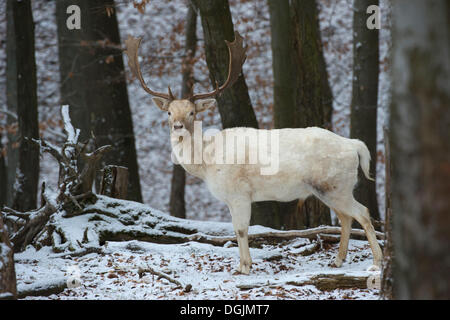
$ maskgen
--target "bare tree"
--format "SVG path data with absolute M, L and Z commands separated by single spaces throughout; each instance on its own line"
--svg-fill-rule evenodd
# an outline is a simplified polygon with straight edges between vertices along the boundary
M 293 36 L 293 46 L 294 62 L 296 77 L 296 89 L 295 96 L 297 124 L 300 127 L 307 127 L 316 126 L 331 130 L 332 98 L 331 89 L 328 82 L 328 76 L 324 57 L 320 31 L 317 4 L 315 0 L 295 0 L 290 2 L 291 19 Z M 331 224 L 330 209 L 316 198 L 309 198 L 303 203 L 299 203 L 300 210 L 301 214 L 302 224 L 307 227 L 313 227 L 325 224 Z
M 367 28 L 367 21 L 370 16 L 366 13 L 368 7 L 372 5 L 379 5 L 379 0 L 360 0 L 354 2 L 353 35 L 353 80 L 352 93 L 350 137 L 364 141 L 368 147 L 372 158 L 371 165 L 373 174 L 376 170 L 377 150 L 377 112 L 378 90 L 379 64 L 379 32 L 377 28 L 371 29 Z M 369 210 L 371 217 L 378 220 L 380 216 L 379 213 L 375 182 L 363 178 L 361 171 L 358 185 L 354 192 L 355 198 L 366 206 Z
M 6 151 L 5 153 L 3 148 L 4 148 L 2 144 L 2 129 L 0 129 L 0 190 L 5 190 L 2 192 L 0 192 L 0 208 L 4 205 L 6 204 L 6 199 L 7 181 L 7 171 L 5 157 Z
M 204 38 L 206 59 L 210 75 L 210 79 L 213 86 L 217 83 L 223 83 L 227 77 L 228 63 L 228 51 L 224 40 L 233 41 L 234 37 L 234 29 L 230 10 L 228 0 L 218 0 L 214 1 L 204 0 L 191 0 L 200 14 Z M 252 105 L 243 73 L 241 73 L 234 85 L 217 98 L 218 106 L 223 128 L 241 127 L 249 127 L 258 128 L 258 123 Z M 281 228 L 282 225 L 278 217 L 279 211 L 279 206 L 277 202 L 269 201 L 252 203 L 252 224 L 260 224 L 277 228 Z
M 185 34 L 185 47 L 186 57 L 183 62 L 182 71 L 182 97 L 189 97 L 193 92 L 194 79 L 193 72 L 194 59 L 197 45 L 196 29 L 197 21 L 197 13 L 193 6 L 189 3 L 186 21 Z M 186 218 L 185 201 L 184 197 L 185 193 L 185 184 L 186 176 L 185 171 L 180 165 L 174 164 L 172 177 L 170 201 L 170 214 L 177 217 Z
M 10 124 L 16 125 L 17 130 L 11 130 L 9 137 L 7 165 L 8 169 L 7 203 L 14 208 L 25 211 L 36 208 L 39 172 L 39 151 L 30 140 L 39 137 L 37 104 L 35 51 L 34 40 L 34 25 L 30 1 L 19 1 L 7 0 L 7 105 L 10 112 L 17 115 L 17 119 L 10 118 Z M 17 121 L 17 124 L 11 123 Z
M 390 136 L 392 167 L 392 209 L 394 253 L 393 264 L 393 296 L 397 299 L 450 299 L 450 235 L 449 231 L 450 193 L 450 28 L 449 2 L 444 0 L 400 0 L 393 3 L 393 82 L 393 102 L 391 106 Z
M 71 113 L 74 124 L 81 129 L 82 135 L 81 139 L 86 140 L 94 133 L 98 145 L 112 145 L 113 151 L 103 157 L 103 164 L 111 164 L 127 167 L 129 171 L 128 194 L 128 199 L 142 202 L 142 200 L 132 120 L 128 99 L 118 24 L 113 0 L 83 0 L 76 2 L 81 10 L 81 30 L 71 30 L 67 28 L 66 21 L 69 15 L 65 11 L 74 2 L 70 0 L 62 0 L 56 2 L 56 13 L 58 29 L 58 42 L 61 82 L 61 88 L 62 104 L 69 104 L 71 108 Z

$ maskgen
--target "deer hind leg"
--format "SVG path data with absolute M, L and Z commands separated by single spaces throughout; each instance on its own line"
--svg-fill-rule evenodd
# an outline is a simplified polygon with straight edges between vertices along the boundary
M 356 220 L 360 223 L 364 230 L 371 248 L 373 255 L 373 265 L 368 269 L 372 271 L 379 270 L 381 266 L 382 256 L 382 252 L 377 240 L 374 228 L 371 222 L 369 212 L 367 208 L 353 198 L 349 201 L 346 201 L 344 205 L 339 206 L 338 209 L 340 212 L 344 212 Z
M 338 217 L 339 220 L 341 225 L 341 233 L 339 249 L 338 254 L 336 257 L 335 262 L 335 266 L 337 267 L 341 267 L 343 263 L 343 262 L 346 258 L 348 249 L 348 245 L 350 236 L 351 226 L 353 220 L 352 217 L 348 216 L 345 214 L 335 209 L 334 210 L 335 212 Z
M 239 248 L 240 258 L 240 263 L 238 271 L 243 274 L 249 274 L 252 262 L 249 249 L 248 238 L 248 229 L 250 221 L 251 213 L 251 205 L 250 201 L 246 202 L 241 202 L 230 204 L 229 208 L 232 216 L 232 221 L 234 229 L 236 235 Z

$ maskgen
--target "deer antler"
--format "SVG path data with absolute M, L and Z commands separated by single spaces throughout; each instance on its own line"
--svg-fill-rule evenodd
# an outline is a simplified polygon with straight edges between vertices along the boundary
M 236 30 L 235 35 L 235 39 L 233 42 L 225 41 L 228 47 L 229 55 L 229 64 L 227 80 L 220 88 L 216 80 L 216 89 L 213 91 L 208 93 L 192 95 L 189 100 L 193 101 L 210 97 L 215 96 L 222 93 L 226 88 L 234 84 L 234 83 L 238 78 L 241 72 L 242 68 L 247 56 L 246 55 L 247 46 L 243 47 L 243 37 Z
M 154 96 L 160 97 L 171 101 L 176 100 L 172 93 L 170 87 L 168 89 L 169 94 L 166 94 L 154 91 L 147 87 L 141 73 L 140 66 L 138 60 L 138 51 L 140 43 L 142 39 L 140 38 L 135 38 L 129 35 L 127 40 L 125 40 L 126 48 L 125 52 L 128 57 L 128 64 L 130 68 L 133 73 L 139 80 L 144 90 L 148 93 Z

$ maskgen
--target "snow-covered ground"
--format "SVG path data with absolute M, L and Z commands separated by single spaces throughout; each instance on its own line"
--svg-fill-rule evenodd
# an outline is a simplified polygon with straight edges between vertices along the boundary
M 38 236 L 34 246 L 29 245 L 26 250 L 15 255 L 19 294 L 66 283 L 67 287 L 58 293 L 24 297 L 30 299 L 243 299 L 376 299 L 379 289 L 371 286 L 367 290 L 367 281 L 344 289 L 326 289 L 310 282 L 316 276 L 340 275 L 348 277 L 374 277 L 379 274 L 366 271 L 372 265 L 372 255 L 367 241 L 351 240 L 347 259 L 342 268 L 334 268 L 333 264 L 339 245 L 320 237 L 313 240 L 302 238 L 281 241 L 266 240 L 250 243 L 253 263 L 250 275 L 242 275 L 236 272 L 239 261 L 239 252 L 233 233 L 232 223 L 188 220 L 172 217 L 152 208 L 135 202 L 113 199 L 101 196 L 96 203 L 87 206 L 83 215 L 68 216 L 62 211 L 55 213 L 50 221 L 51 246 L 48 246 L 49 233 Z M 250 226 L 249 235 L 260 235 L 277 230 L 260 226 Z M 149 268 L 163 273 L 179 283 L 170 282 L 151 273 L 140 272 Z M 125 241 L 127 236 L 131 241 L 115 242 L 118 234 Z M 186 237 L 195 238 L 199 241 L 186 241 Z M 224 239 L 220 244 L 211 240 Z M 206 243 L 199 242 L 206 238 L 210 240 Z M 135 239 L 148 239 L 143 243 Z M 80 283 L 75 288 L 74 281 Z
M 304 239 L 290 241 L 278 246 L 264 245 L 262 249 L 250 248 L 253 264 L 250 275 L 242 275 L 234 273 L 239 260 L 239 251 L 237 247 L 220 247 L 193 242 L 182 244 L 158 244 L 136 241 L 107 243 L 102 254 L 92 253 L 81 257 L 65 258 L 50 251 L 49 246 L 37 251 L 32 248 L 15 255 L 17 280 L 19 292 L 32 289 L 38 286 L 44 287 L 50 283 L 61 283 L 75 278 L 79 280 L 81 285 L 47 297 L 27 297 L 27 299 L 212 299 L 378 299 L 379 289 L 337 289 L 330 291 L 321 291 L 313 285 L 300 285 L 317 274 L 343 274 L 349 276 L 366 276 L 372 274 L 365 271 L 371 264 L 371 252 L 366 241 L 351 240 L 347 261 L 340 269 L 332 268 L 331 264 L 337 252 L 337 245 L 326 245 L 324 249 L 309 256 L 303 256 L 299 253 L 311 242 Z M 192 290 L 187 292 L 168 281 L 148 273 L 140 277 L 138 271 L 149 267 L 167 274 L 184 285 L 192 285 Z

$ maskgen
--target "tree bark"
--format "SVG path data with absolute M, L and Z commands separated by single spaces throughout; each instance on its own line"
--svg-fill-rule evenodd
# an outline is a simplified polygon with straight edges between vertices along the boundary
M 8 0 L 7 19 L 8 36 L 7 51 L 8 79 L 12 83 L 8 85 L 8 100 L 9 110 L 16 113 L 18 118 L 18 129 L 15 135 L 11 137 L 10 144 L 11 158 L 8 157 L 8 185 L 9 191 L 8 204 L 17 210 L 26 211 L 36 208 L 39 173 L 39 151 L 29 139 L 33 138 L 37 139 L 39 136 L 36 85 L 37 87 L 34 41 L 34 25 L 30 1 L 14 1 Z
M 332 93 L 328 82 L 328 78 L 321 40 L 317 5 L 315 0 L 295 0 L 290 2 L 290 17 L 292 25 L 293 39 L 293 50 L 295 65 L 294 71 L 296 76 L 296 89 L 295 96 L 297 123 L 299 127 L 307 127 L 316 126 L 331 130 L 332 98 Z M 305 227 L 313 227 L 326 224 L 331 224 L 330 209 L 316 198 L 309 198 L 302 203 L 298 204 L 301 205 L 300 214 L 300 218 Z
M 6 148 L 4 149 L 2 142 L 2 128 L 0 128 L 0 190 L 2 190 L 2 192 L 0 192 L 0 208 L 4 206 L 6 204 L 6 200 L 7 180 L 7 171 L 5 157 L 6 152 Z
M 288 0 L 268 0 L 270 16 L 272 59 L 274 82 L 274 105 L 273 112 L 275 128 L 293 128 L 298 127 L 297 109 L 295 100 L 296 82 L 296 75 L 291 71 L 295 60 L 292 51 L 293 35 L 291 31 L 291 25 L 289 17 L 290 11 Z M 252 218 L 254 223 L 273 227 L 277 225 L 285 229 L 300 229 L 305 226 L 300 218 L 298 211 L 298 200 L 285 203 L 278 203 L 278 209 L 277 216 L 267 216 L 263 213 Z
M 81 29 L 69 30 L 66 25 L 66 20 L 69 16 L 66 12 L 67 7 L 74 2 L 69 0 L 62 0 L 57 2 L 56 10 L 57 14 L 59 56 L 61 80 L 61 95 L 63 104 L 70 105 L 71 117 L 75 126 L 81 129 L 81 139 L 86 140 L 93 131 L 96 138 L 96 145 L 112 145 L 113 150 L 102 159 L 102 166 L 108 164 L 123 166 L 129 168 L 128 199 L 141 202 L 142 200 L 132 121 L 128 98 L 117 19 L 113 0 L 81 0 L 76 3 L 81 8 Z
M 370 152 L 371 158 L 371 166 L 374 179 L 376 178 L 377 142 L 377 114 L 378 92 L 379 60 L 379 32 L 376 28 L 372 30 L 367 27 L 367 20 L 369 16 L 366 12 L 367 8 L 372 5 L 379 5 L 379 0 L 361 0 L 355 2 L 354 7 L 353 30 L 353 78 L 352 93 L 350 137 L 361 140 L 367 145 Z M 356 199 L 369 209 L 371 217 L 376 220 L 380 219 L 378 204 L 376 193 L 376 183 L 365 178 L 360 169 L 359 172 L 359 181 L 354 193 Z
M 3 219 L 0 215 L 0 300 L 7 299 L 17 299 L 16 277 L 15 273 L 13 251 L 6 228 L 3 223 Z
M 392 221 L 391 198 L 391 162 L 389 136 L 388 131 L 384 130 L 385 152 L 385 221 L 385 245 L 383 249 L 383 255 L 384 259 L 383 263 L 381 283 L 380 294 L 381 299 L 391 300 L 393 296 L 392 295 L 393 285 L 392 262 L 394 255 L 394 251 L 392 237 Z
M 228 0 L 217 0 L 213 1 L 205 0 L 192 0 L 192 2 L 198 10 L 200 14 L 204 38 L 206 59 L 210 75 L 210 79 L 213 86 L 215 86 L 216 81 L 220 84 L 224 83 L 227 77 L 228 69 L 228 51 L 225 40 L 234 41 L 234 29 L 230 10 Z M 232 87 L 228 88 L 221 96 L 217 97 L 218 107 L 221 118 L 223 128 L 242 127 L 249 127 L 258 128 L 258 123 L 252 106 L 247 86 L 243 72 L 239 77 Z M 252 203 L 252 217 L 251 224 L 261 224 L 275 228 L 282 228 L 281 219 L 277 218 L 280 209 L 278 203 L 273 201 Z
M 449 229 L 450 225 L 450 130 L 450 43 L 450 10 L 448 1 L 440 0 L 425 1 L 417 0 L 400 0 L 393 3 L 393 81 L 394 86 L 390 120 L 392 165 L 392 208 L 394 253 L 393 268 L 394 279 L 393 294 L 395 299 L 450 299 L 450 261 L 449 257 L 450 239 Z
M 115 166 L 106 166 L 103 170 L 102 180 L 101 181 L 100 194 L 119 199 L 126 199 L 127 195 L 128 179 L 128 169 L 124 167 Z
M 183 62 L 182 69 L 182 97 L 184 98 L 190 95 L 193 91 L 194 80 L 193 71 L 194 61 L 197 44 L 196 28 L 197 24 L 197 13 L 192 4 L 188 4 L 188 11 L 186 20 L 185 35 L 185 49 L 186 57 Z M 171 216 L 182 218 L 186 218 L 185 201 L 185 188 L 186 174 L 181 165 L 174 164 L 173 169 L 171 185 L 171 191 L 169 208 Z

